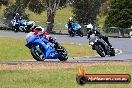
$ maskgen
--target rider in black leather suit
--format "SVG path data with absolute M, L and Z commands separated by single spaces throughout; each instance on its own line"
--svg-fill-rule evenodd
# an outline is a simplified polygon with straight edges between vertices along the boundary
M 112 46 L 109 41 L 107 36 L 105 36 L 101 35 L 101 34 L 97 26 L 95 26 L 95 27 L 91 29 L 92 28 L 87 28 L 88 32 L 88 39 L 93 32 L 94 32 L 96 36 L 98 36 L 104 40 L 108 45 L 108 46 L 112 47 Z

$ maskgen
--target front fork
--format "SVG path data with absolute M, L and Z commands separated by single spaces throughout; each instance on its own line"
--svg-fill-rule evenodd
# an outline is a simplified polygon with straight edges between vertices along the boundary
M 36 47 L 35 45 L 36 50 L 40 53 L 42 53 L 38 44 Z

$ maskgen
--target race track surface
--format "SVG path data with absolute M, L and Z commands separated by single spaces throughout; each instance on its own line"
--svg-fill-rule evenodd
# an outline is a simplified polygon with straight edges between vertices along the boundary
M 66 62 L 69 63 L 76 62 L 74 63 L 79 62 L 89 62 L 104 61 L 131 61 L 132 59 L 132 40 L 128 38 L 109 38 L 109 40 L 114 48 L 116 49 L 116 56 L 112 57 L 107 56 L 102 58 L 103 57 L 98 56 L 92 57 L 88 56 L 82 57 L 77 57 L 68 59 Z M 87 40 L 86 36 L 82 37 L 77 36 L 73 37 L 69 37 L 69 35 L 51 35 L 55 37 L 56 37 L 58 42 L 66 42 L 74 44 L 88 44 L 88 38 Z M 14 37 L 21 38 L 25 38 L 26 34 L 24 33 L 20 33 L 8 32 L 0 31 L 0 37 Z M 54 60 L 50 59 L 52 60 L 45 60 L 48 61 L 57 62 L 60 60 Z M 34 62 L 36 61 L 22 61 L 26 63 Z M 15 63 L 16 62 L 9 62 L 11 63 Z M 1 63 L 6 63 L 4 62 L 0 62 Z M 17 64 L 18 62 L 16 61 Z M 19 63 L 21 63 L 20 61 Z M 39 61 L 38 63 L 40 63 Z

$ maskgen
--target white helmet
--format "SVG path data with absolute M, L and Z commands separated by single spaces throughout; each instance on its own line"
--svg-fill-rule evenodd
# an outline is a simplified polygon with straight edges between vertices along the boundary
M 19 13 L 16 13 L 16 15 L 19 15 Z
M 73 21 L 73 18 L 71 17 L 70 16 L 69 21 Z
M 36 26 L 36 29 L 40 29 L 43 34 L 45 30 L 42 26 L 38 26 L 37 28 Z
M 88 28 L 92 30 L 93 29 L 93 25 L 92 24 L 88 24 L 87 26 L 86 24 L 86 28 Z

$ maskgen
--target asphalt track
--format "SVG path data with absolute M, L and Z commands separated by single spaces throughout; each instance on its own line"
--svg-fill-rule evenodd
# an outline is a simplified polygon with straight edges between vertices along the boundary
M 66 61 L 66 63 L 77 63 L 82 62 L 80 63 L 84 62 L 82 63 L 89 62 L 95 62 L 99 61 L 97 62 L 108 61 L 132 61 L 132 40 L 128 38 L 109 38 L 109 40 L 114 48 L 116 49 L 116 56 L 111 57 L 107 56 L 102 58 L 103 57 L 97 56 L 93 56 L 95 57 L 89 56 L 79 57 L 71 58 Z M 87 40 L 86 36 L 82 37 L 77 36 L 73 37 L 69 37 L 69 35 L 51 35 L 55 37 L 56 37 L 58 42 L 66 42 L 74 44 L 80 44 L 78 45 L 84 44 L 88 44 L 88 38 Z M 24 33 L 20 33 L 8 32 L 0 31 L 0 37 L 10 37 L 25 38 L 26 34 Z M 16 61 L 4 62 L 0 62 L 2 64 L 6 63 L 10 64 L 21 63 L 19 64 L 24 63 L 34 63 L 39 64 L 37 63 L 42 63 L 44 62 L 39 62 L 32 60 L 34 61 Z M 45 60 L 45 62 L 60 62 L 60 61 L 56 59 L 56 60 L 51 59 L 49 60 Z

